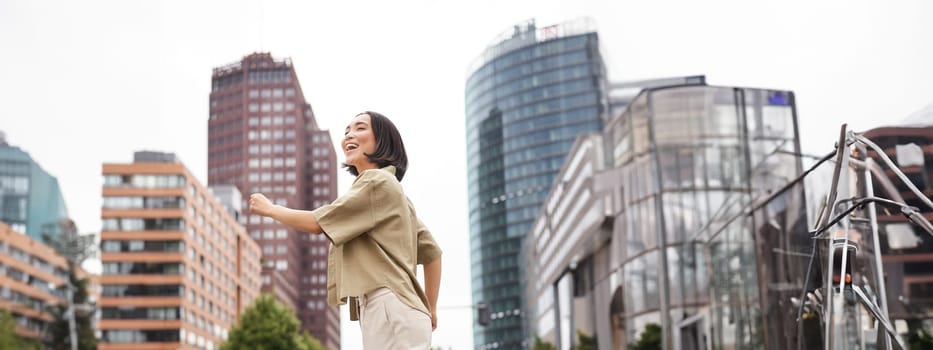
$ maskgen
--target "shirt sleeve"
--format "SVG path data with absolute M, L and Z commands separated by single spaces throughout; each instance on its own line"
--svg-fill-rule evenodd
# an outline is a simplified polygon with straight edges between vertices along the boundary
M 417 238 L 417 264 L 423 265 L 432 262 L 442 255 L 442 251 L 427 228 L 417 216 L 413 206 L 409 199 L 408 203 L 411 209 L 411 212 L 414 219 L 415 231 Z
M 376 215 L 372 195 L 375 185 L 372 179 L 359 179 L 352 186 L 347 193 L 339 197 L 332 203 L 313 210 L 312 214 L 318 222 L 324 233 L 334 245 L 341 245 L 364 233 L 368 232 L 374 228 L 376 223 Z
M 417 263 L 423 265 L 432 262 L 441 256 L 442 252 L 440 248 L 437 244 L 429 230 L 428 230 L 418 218 L 418 226 L 419 228 L 417 234 L 418 244 Z

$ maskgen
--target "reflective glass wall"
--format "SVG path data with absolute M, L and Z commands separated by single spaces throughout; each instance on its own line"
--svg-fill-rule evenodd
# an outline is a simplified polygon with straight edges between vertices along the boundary
M 747 214 L 751 206 L 784 185 L 800 171 L 798 148 L 793 97 L 790 92 L 703 86 L 684 86 L 645 91 L 636 98 L 625 112 L 606 127 L 606 140 L 612 166 L 622 169 L 623 210 L 615 219 L 614 238 L 622 242 L 614 253 L 621 263 L 622 282 L 614 294 L 622 296 L 622 302 L 613 304 L 613 317 L 625 319 L 613 323 L 613 335 L 629 345 L 658 323 L 670 349 L 675 341 L 683 349 L 713 348 L 718 349 L 762 348 L 765 343 L 753 218 Z

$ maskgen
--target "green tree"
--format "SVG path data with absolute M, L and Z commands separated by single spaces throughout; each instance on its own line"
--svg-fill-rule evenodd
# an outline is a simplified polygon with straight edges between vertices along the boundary
M 19 344 L 19 337 L 15 332 L 16 323 L 11 314 L 6 310 L 0 310 L 0 349 L 15 349 Z
M 636 342 L 629 346 L 629 350 L 660 350 L 662 345 L 661 327 L 658 324 L 650 323 L 646 325 L 645 330 L 641 333 L 639 338 Z
M 48 328 L 49 336 L 49 346 L 53 349 L 61 349 L 66 350 L 71 349 L 70 343 L 69 320 L 67 312 L 67 305 L 61 304 L 61 305 L 47 307 L 53 319 Z M 93 312 L 90 310 L 80 310 L 80 308 L 76 308 L 75 317 L 75 323 L 79 350 L 93 350 L 97 349 L 97 343 L 92 325 Z M 87 305 L 89 297 L 87 290 L 89 283 L 88 279 L 78 279 L 74 273 L 74 269 L 69 270 L 69 278 L 74 289 L 72 301 L 74 305 Z
M 15 332 L 16 322 L 12 315 L 6 310 L 0 310 L 0 349 L 42 350 L 42 346 L 41 343 L 34 339 L 21 337 Z
M 540 338 L 536 337 L 534 342 L 531 348 L 531 350 L 556 350 L 556 347 L 551 343 L 546 341 L 542 341 Z
M 293 349 L 308 350 L 321 350 L 325 349 L 318 341 L 306 333 L 298 333 L 299 323 L 293 311 L 277 301 L 271 295 L 263 294 L 258 298 L 244 312 L 237 326 L 230 331 L 228 341 L 221 346 L 220 350 L 289 350 Z
M 38 340 L 30 338 L 24 338 L 20 337 L 20 345 L 19 350 L 44 350 L 45 348 L 42 343 Z
M 933 337 L 923 329 L 918 330 L 910 333 L 907 340 L 910 350 L 914 350 L 933 349 Z
M 578 328 L 577 332 L 578 338 L 578 343 L 577 350 L 596 350 L 598 346 L 595 335 L 593 336 L 588 336 L 580 330 Z
M 306 332 L 302 332 L 302 333 L 298 335 L 298 348 L 301 350 L 326 350 L 326 347 L 321 344 L 320 341 L 315 338 Z

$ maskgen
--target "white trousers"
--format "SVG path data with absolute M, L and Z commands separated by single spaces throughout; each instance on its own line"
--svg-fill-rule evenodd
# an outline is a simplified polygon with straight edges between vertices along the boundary
M 429 315 L 404 303 L 390 290 L 386 288 L 379 288 L 361 297 L 359 301 L 360 309 L 360 324 L 362 332 L 364 350 L 426 350 L 430 348 L 432 332 L 431 319 Z

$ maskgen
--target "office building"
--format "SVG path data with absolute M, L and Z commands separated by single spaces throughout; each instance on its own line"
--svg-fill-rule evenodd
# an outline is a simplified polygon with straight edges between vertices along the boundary
M 152 152 L 136 152 L 133 163 L 119 164 L 103 164 L 102 169 L 103 179 L 101 219 L 102 225 L 100 246 L 102 266 L 100 312 L 100 350 L 129 349 L 217 349 L 226 338 L 244 310 L 260 293 L 260 248 L 230 212 L 232 208 L 226 206 L 193 176 L 188 169 L 171 154 Z
M 306 100 L 291 59 L 275 59 L 269 53 L 253 53 L 236 62 L 213 69 L 208 126 L 208 181 L 210 185 L 234 185 L 242 192 L 244 204 L 250 193 L 262 192 L 276 204 L 311 210 L 336 199 L 336 154 L 329 132 L 320 128 L 310 104 Z M 246 213 L 240 219 L 249 233 L 261 246 L 263 257 L 263 291 L 271 293 L 295 310 L 303 328 L 333 350 L 340 347 L 339 309 L 326 304 L 326 272 L 328 241 L 324 236 L 297 232 L 270 219 Z
M 42 242 L 41 231 L 43 225 L 53 224 L 68 217 L 67 209 L 57 179 L 46 172 L 38 164 L 28 153 L 18 147 L 8 144 L 4 134 L 0 131 L 0 220 L 8 224 L 13 231 L 26 234 L 38 241 Z
M 784 91 L 708 86 L 699 82 L 686 81 L 678 85 L 647 88 L 630 101 L 619 116 L 610 119 L 603 131 L 579 137 L 548 194 L 527 239 L 523 254 L 527 268 L 526 307 L 531 317 L 529 340 L 537 336 L 563 350 L 578 347 L 578 333 L 596 337 L 599 349 L 622 349 L 649 335 L 662 340 L 664 349 L 692 349 L 787 348 L 776 324 L 795 310 L 774 307 L 769 302 L 800 292 L 806 260 L 794 255 L 790 264 L 778 265 L 781 281 L 766 281 L 763 262 L 774 254 L 769 248 L 789 248 L 780 244 L 756 245 L 769 221 L 749 214 L 755 206 L 765 202 L 768 213 L 785 213 L 781 223 L 807 221 L 802 207 L 787 208 L 789 201 L 774 201 L 770 196 L 800 173 L 799 146 L 793 93 Z M 786 235 L 784 242 L 798 251 L 810 242 Z
M 587 18 L 538 28 L 533 20 L 518 25 L 495 39 L 472 65 L 465 92 L 472 286 L 474 304 L 486 303 L 493 318 L 489 324 L 474 326 L 474 343 L 477 348 L 519 349 L 526 345 L 522 335 L 526 320 L 523 311 L 520 247 L 553 181 L 577 135 L 602 129 L 606 103 L 606 75 L 593 22 Z

